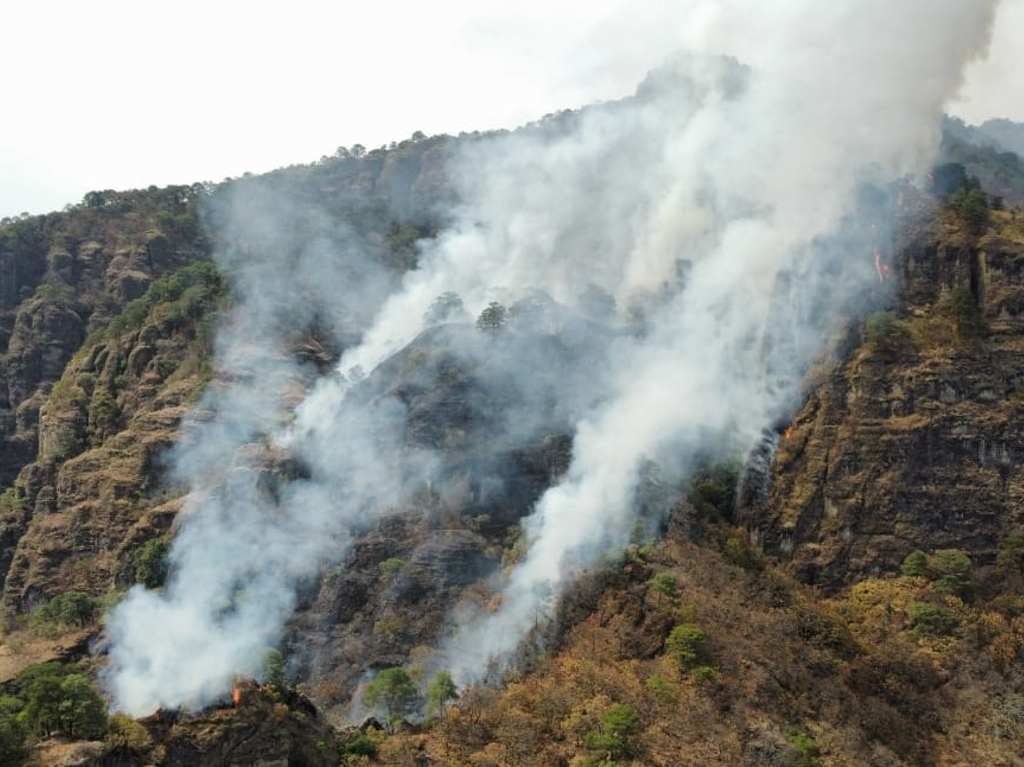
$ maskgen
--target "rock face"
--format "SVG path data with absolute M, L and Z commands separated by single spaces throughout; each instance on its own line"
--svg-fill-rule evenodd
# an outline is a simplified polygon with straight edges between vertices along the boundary
M 978 241 L 967 238 L 947 219 L 919 237 L 901 256 L 900 315 L 884 338 L 868 338 L 813 391 L 780 441 L 775 457 L 768 500 L 741 510 L 741 517 L 768 551 L 787 559 L 804 580 L 832 588 L 868 576 L 897 570 L 903 558 L 913 550 L 962 549 L 982 566 L 994 562 L 1001 541 L 1024 527 L 1024 241 L 1013 214 L 999 214 L 994 231 Z
M 205 246 L 192 229 L 161 229 L 156 219 L 165 206 L 187 212 L 192 202 L 190 187 L 178 187 L 162 191 L 159 200 L 125 194 L 115 208 L 107 209 L 84 207 L 73 211 L 28 219 L 9 224 L 0 238 L 0 442 L 0 484 L 7 486 L 22 467 L 36 456 L 38 413 L 52 384 L 56 382 L 88 333 L 122 310 L 127 302 L 140 296 L 153 280 L 203 255 Z
M 81 744 L 82 758 L 74 763 L 83 767 L 140 767 L 157 764 L 167 767 L 337 767 L 340 750 L 338 735 L 322 719 L 313 705 L 301 696 L 289 691 L 276 692 L 270 688 L 246 684 L 237 703 L 213 707 L 203 712 L 191 715 L 163 711 L 139 721 L 151 740 L 145 748 L 91 748 L 89 744 Z

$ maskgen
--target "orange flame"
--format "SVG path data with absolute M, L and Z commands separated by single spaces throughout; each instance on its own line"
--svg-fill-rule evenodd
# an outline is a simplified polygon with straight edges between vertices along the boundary
M 239 686 L 233 686 L 231 695 L 234 706 L 237 707 L 241 704 L 242 696 L 242 692 Z
M 880 248 L 875 248 L 874 253 L 874 258 L 875 266 L 880 282 L 884 282 L 887 278 L 889 274 L 889 266 L 882 262 L 882 256 Z

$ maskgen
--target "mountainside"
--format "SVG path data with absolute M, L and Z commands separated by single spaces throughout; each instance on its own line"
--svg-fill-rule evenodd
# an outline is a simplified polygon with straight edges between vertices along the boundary
M 344 559 L 299 584 L 299 603 L 261 683 L 238 679 L 235 700 L 196 713 L 163 711 L 138 721 L 103 715 L 89 681 L 103 672 L 103 612 L 135 583 L 159 589 L 168 575 L 167 544 L 179 528 L 185 491 L 167 456 L 191 424 L 211 419 L 200 396 L 260 369 L 215 367 L 216 327 L 247 286 L 238 277 L 251 264 L 343 251 L 353 243 L 372 256 L 372 270 L 343 265 L 339 287 L 364 297 L 333 318 L 300 315 L 283 350 L 299 373 L 285 387 L 295 399 L 327 378 L 389 291 L 418 260 L 416 242 L 436 236 L 451 202 L 452 147 L 480 140 L 478 136 L 417 138 L 386 150 L 346 150 L 321 162 L 213 185 L 89 194 L 80 207 L 0 224 L 0 575 L 5 628 L 0 654 L 0 763 L 119 765 L 372 764 L 415 765 L 1024 765 L 1024 473 L 1024 210 L 1024 170 L 1019 157 L 947 132 L 944 156 L 982 186 L 933 190 L 902 215 L 889 270 L 879 269 L 879 311 L 850 326 L 837 346 L 808 373 L 800 407 L 742 466 L 709 458 L 683 486 L 648 470 L 636 496 L 657 536 L 644 529 L 624 556 L 581 573 L 550 625 L 537 622 L 511 679 L 455 692 L 428 661 L 449 630 L 448 617 L 495 607 L 495 577 L 524 556 L 523 517 L 570 465 L 575 419 L 596 395 L 587 382 L 611 362 L 601 353 L 620 334 L 599 294 L 585 311 L 559 305 L 539 292 L 510 306 L 499 332 L 454 309 L 373 371 L 349 371 L 353 384 L 339 419 L 395 404 L 402 451 L 431 453 L 435 477 L 387 514 L 363 523 Z M 256 434 L 228 468 L 259 473 L 257 486 L 271 497 L 311 470 L 303 460 Z M 285 221 L 287 229 L 234 231 L 226 211 L 240 199 L 255 206 L 257 223 Z M 398 669 L 394 688 L 376 693 L 365 671 Z M 577 117 L 567 112 L 525 130 L 556 133 Z M 577 402 L 554 396 L 561 387 L 579 393 Z M 234 253 L 227 271 L 213 252 Z

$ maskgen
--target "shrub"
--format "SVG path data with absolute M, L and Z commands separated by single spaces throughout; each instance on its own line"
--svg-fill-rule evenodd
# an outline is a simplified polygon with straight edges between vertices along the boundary
M 1024 535 L 1012 534 L 1007 536 L 1001 541 L 996 562 L 998 572 L 1004 578 L 1018 578 L 1024 574 Z
M 373 739 L 364 733 L 361 733 L 354 736 L 342 744 L 341 753 L 343 759 L 349 756 L 358 757 L 367 757 L 371 759 L 377 756 L 378 750 L 378 745 Z
M 115 317 L 107 327 L 107 335 L 115 338 L 142 326 L 153 308 L 161 304 L 168 304 L 166 318 L 172 322 L 180 322 L 186 318 L 199 319 L 216 306 L 225 291 L 225 284 L 214 263 L 206 261 L 195 261 L 174 272 L 153 282 L 143 296 L 129 303 L 119 316 Z
M 706 634 L 700 627 L 692 623 L 682 623 L 673 628 L 666 641 L 666 649 L 683 670 L 690 670 L 698 666 L 711 665 L 712 658 Z
M 703 683 L 707 683 L 715 681 L 718 676 L 718 671 L 714 666 L 708 665 L 695 666 L 691 671 L 691 676 L 697 681 Z
M 94 387 L 89 406 L 89 431 L 95 437 L 104 437 L 114 432 L 119 410 L 116 401 L 110 389 L 106 385 Z
M 845 623 L 832 617 L 829 613 L 821 609 L 803 608 L 796 611 L 796 626 L 798 636 L 804 641 L 835 654 L 840 657 L 849 659 L 857 655 L 859 651 L 856 641 Z
M 109 751 L 121 751 L 137 754 L 145 752 L 152 746 L 152 740 L 145 727 L 126 715 L 118 713 L 110 717 L 106 736 L 104 740 Z
M 869 346 L 875 351 L 881 353 L 894 353 L 906 348 L 910 339 L 910 335 L 905 324 L 891 312 L 876 312 L 868 317 L 865 323 L 865 338 Z
M 741 466 L 738 461 L 729 461 L 712 466 L 698 472 L 691 481 L 687 499 L 702 518 L 732 520 L 736 499 L 736 492 Z
M 970 589 L 972 563 L 969 556 L 957 549 L 936 550 L 931 556 L 919 551 L 911 552 L 904 560 L 901 566 L 901 573 L 906 576 L 924 577 L 935 582 L 936 588 L 943 593 L 963 595 Z
M 402 558 L 393 557 L 382 561 L 379 565 L 379 569 L 382 575 L 386 577 L 393 577 L 402 571 L 406 565 L 406 563 Z
M 651 578 L 648 585 L 657 594 L 673 603 L 679 597 L 679 591 L 676 577 L 671 572 L 661 572 Z
M 607 760 L 619 759 L 629 756 L 633 751 L 633 736 L 638 728 L 639 722 L 635 711 L 631 706 L 624 704 L 614 704 L 602 715 L 599 727 L 585 735 L 585 745 L 589 750 L 597 752 Z
M 987 328 L 979 306 L 972 292 L 965 287 L 957 287 L 951 293 L 951 303 L 958 336 L 964 339 L 976 338 L 984 334 Z
M 0 496 L 0 515 L 15 514 L 20 514 L 24 508 L 24 499 L 19 496 L 15 487 L 8 487 Z
M 149 539 L 133 554 L 135 581 L 150 589 L 156 589 L 161 587 L 165 581 L 168 573 L 168 566 L 167 557 L 170 547 L 168 543 L 161 539 Z
M 723 546 L 723 556 L 727 561 L 748 571 L 757 571 L 762 569 L 763 565 L 757 551 L 750 543 L 747 537 L 741 533 L 733 532 L 726 540 Z
M 677 696 L 677 690 L 675 684 L 660 674 L 653 674 L 645 680 L 645 689 L 660 703 L 666 704 L 675 703 Z
M 909 554 L 904 559 L 900 569 L 902 575 L 910 577 L 928 577 L 927 556 L 923 551 L 915 550 Z
M 785 763 L 790 767 L 817 767 L 820 763 L 820 751 L 812 737 L 804 732 L 794 730 L 788 733 L 786 738 L 793 750 L 793 754 Z
M 947 608 L 917 601 L 910 606 L 911 627 L 916 633 L 933 636 L 943 636 L 951 633 L 958 627 L 959 622 L 955 615 Z

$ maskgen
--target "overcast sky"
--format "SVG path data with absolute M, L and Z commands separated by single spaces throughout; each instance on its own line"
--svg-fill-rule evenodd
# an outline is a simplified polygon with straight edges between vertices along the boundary
M 688 18 L 686 0 L 461 0 L 352 2 L 192 0 L 159 3 L 134 0 L 16 0 L 4 7 L 0 70 L 5 74 L 0 122 L 0 215 L 48 211 L 79 200 L 86 191 L 211 180 L 312 160 L 341 146 L 360 142 L 371 148 L 422 130 L 427 134 L 514 126 L 554 110 L 630 93 L 642 75 L 680 45 Z M 973 123 L 998 115 L 1024 121 L 1024 0 L 1004 0 L 990 57 L 972 68 L 962 98 L 951 109 Z

